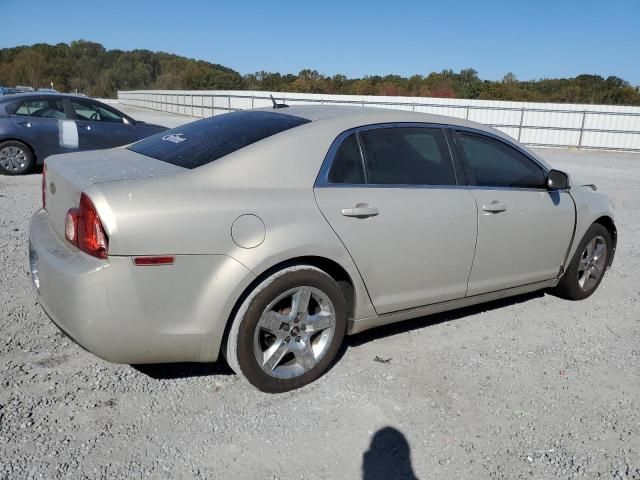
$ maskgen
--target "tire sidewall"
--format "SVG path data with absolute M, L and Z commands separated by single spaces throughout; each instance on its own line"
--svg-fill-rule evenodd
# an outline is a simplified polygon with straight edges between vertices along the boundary
M 16 171 L 8 170 L 4 168 L 0 165 L 0 174 L 6 175 L 10 176 L 21 175 L 28 173 L 33 169 L 34 165 L 34 156 L 31 150 L 28 146 L 21 142 L 12 140 L 13 141 L 0 142 L 0 150 L 6 147 L 13 146 L 17 147 L 23 150 L 27 157 L 27 165 L 22 170 Z
M 322 271 L 313 267 L 294 267 L 262 282 L 246 300 L 235 319 L 238 324 L 232 327 L 227 348 L 227 359 L 230 365 L 256 387 L 264 392 L 277 393 L 299 388 L 319 378 L 331 364 L 339 350 L 346 332 L 347 320 L 347 308 L 345 299 L 337 283 L 328 275 Z M 324 355 L 312 369 L 304 374 L 290 379 L 284 379 L 273 377 L 264 372 L 255 358 L 253 343 L 257 324 L 265 308 L 279 295 L 289 290 L 301 286 L 310 286 L 323 291 L 330 299 L 335 310 L 336 324 L 334 334 L 330 344 Z
M 564 294 L 569 298 L 578 300 L 587 298 L 593 294 L 598 288 L 604 277 L 612 252 L 612 240 L 611 235 L 607 229 L 602 225 L 594 223 L 588 229 L 575 252 L 570 265 L 566 271 L 562 280 L 564 285 Z M 588 243 L 596 236 L 600 236 L 604 238 L 606 246 L 605 270 L 592 288 L 586 291 L 580 288 L 577 277 L 580 259 Z

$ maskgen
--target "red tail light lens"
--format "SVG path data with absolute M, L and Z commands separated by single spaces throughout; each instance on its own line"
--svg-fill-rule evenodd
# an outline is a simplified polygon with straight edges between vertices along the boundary
M 76 246 L 81 250 L 88 254 L 101 259 L 106 259 L 108 255 L 108 239 L 96 210 L 89 197 L 83 192 L 80 199 L 80 205 L 78 209 L 70 209 L 67 213 L 65 220 L 65 235 L 68 241 Z
M 42 179 L 42 183 L 41 187 L 42 191 L 42 208 L 46 210 L 46 163 L 47 162 L 43 163 Z

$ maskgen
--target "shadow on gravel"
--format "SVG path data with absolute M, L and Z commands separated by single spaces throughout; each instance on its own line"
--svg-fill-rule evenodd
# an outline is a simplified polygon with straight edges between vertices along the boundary
M 180 363 L 158 364 L 130 365 L 136 370 L 154 379 L 173 379 L 219 375 L 235 375 L 232 369 L 222 359 L 214 363 Z
M 410 446 L 404 435 L 398 430 L 392 427 L 384 427 L 375 433 L 371 441 L 369 448 L 363 455 L 363 463 L 362 468 L 363 480 L 383 480 L 396 479 L 417 480 L 411 462 Z
M 506 307 L 507 306 L 525 302 L 537 298 L 542 298 L 545 294 L 544 290 L 530 293 L 454 310 L 431 315 L 375 328 L 346 338 L 343 349 L 339 356 L 341 356 L 348 347 L 358 346 L 373 340 L 383 338 L 410 331 L 454 320 L 483 312 Z

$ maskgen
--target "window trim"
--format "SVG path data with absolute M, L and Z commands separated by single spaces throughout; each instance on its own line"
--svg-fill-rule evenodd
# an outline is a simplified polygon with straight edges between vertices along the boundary
M 515 150 L 541 169 L 546 178 L 550 171 L 541 163 L 521 147 L 505 139 L 498 135 L 482 130 L 467 127 L 450 125 L 448 128 L 450 130 L 453 141 L 454 147 L 462 164 L 469 189 L 484 190 L 502 190 L 527 191 L 548 192 L 549 190 L 543 187 L 519 187 L 497 186 L 481 186 L 476 184 L 475 176 L 466 158 L 460 142 L 459 132 L 464 132 L 474 134 L 488 139 L 497 141 Z
M 447 132 L 449 125 L 423 122 L 388 122 L 386 123 L 372 124 L 355 127 L 347 130 L 338 135 L 329 148 L 314 184 L 314 188 L 386 188 L 445 189 L 468 188 L 464 173 L 461 169 L 461 164 L 456 160 L 451 140 Z M 389 128 L 423 128 L 440 129 L 447 145 L 447 158 L 453 170 L 456 183 L 440 185 L 422 184 L 369 184 L 364 153 L 359 134 L 366 131 Z M 329 181 L 329 172 L 337 151 L 345 139 L 355 133 L 363 164 L 365 183 L 333 183 Z

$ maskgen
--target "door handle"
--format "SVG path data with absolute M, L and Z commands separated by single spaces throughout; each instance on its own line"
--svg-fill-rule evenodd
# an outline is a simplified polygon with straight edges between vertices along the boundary
M 490 203 L 490 204 L 482 206 L 482 210 L 489 213 L 498 213 L 503 212 L 507 210 L 507 206 L 501 202 L 496 200 L 495 200 Z
M 33 124 L 31 123 L 33 122 L 24 121 L 21 121 L 17 122 L 19 125 L 24 126 L 28 128 L 31 128 Z
M 349 217 L 366 218 L 378 215 L 379 213 L 378 209 L 374 207 L 370 207 L 367 203 L 358 203 L 355 207 L 342 209 L 342 215 Z
M 87 131 L 91 131 L 92 130 L 92 126 L 90 125 L 86 125 L 85 128 Z

